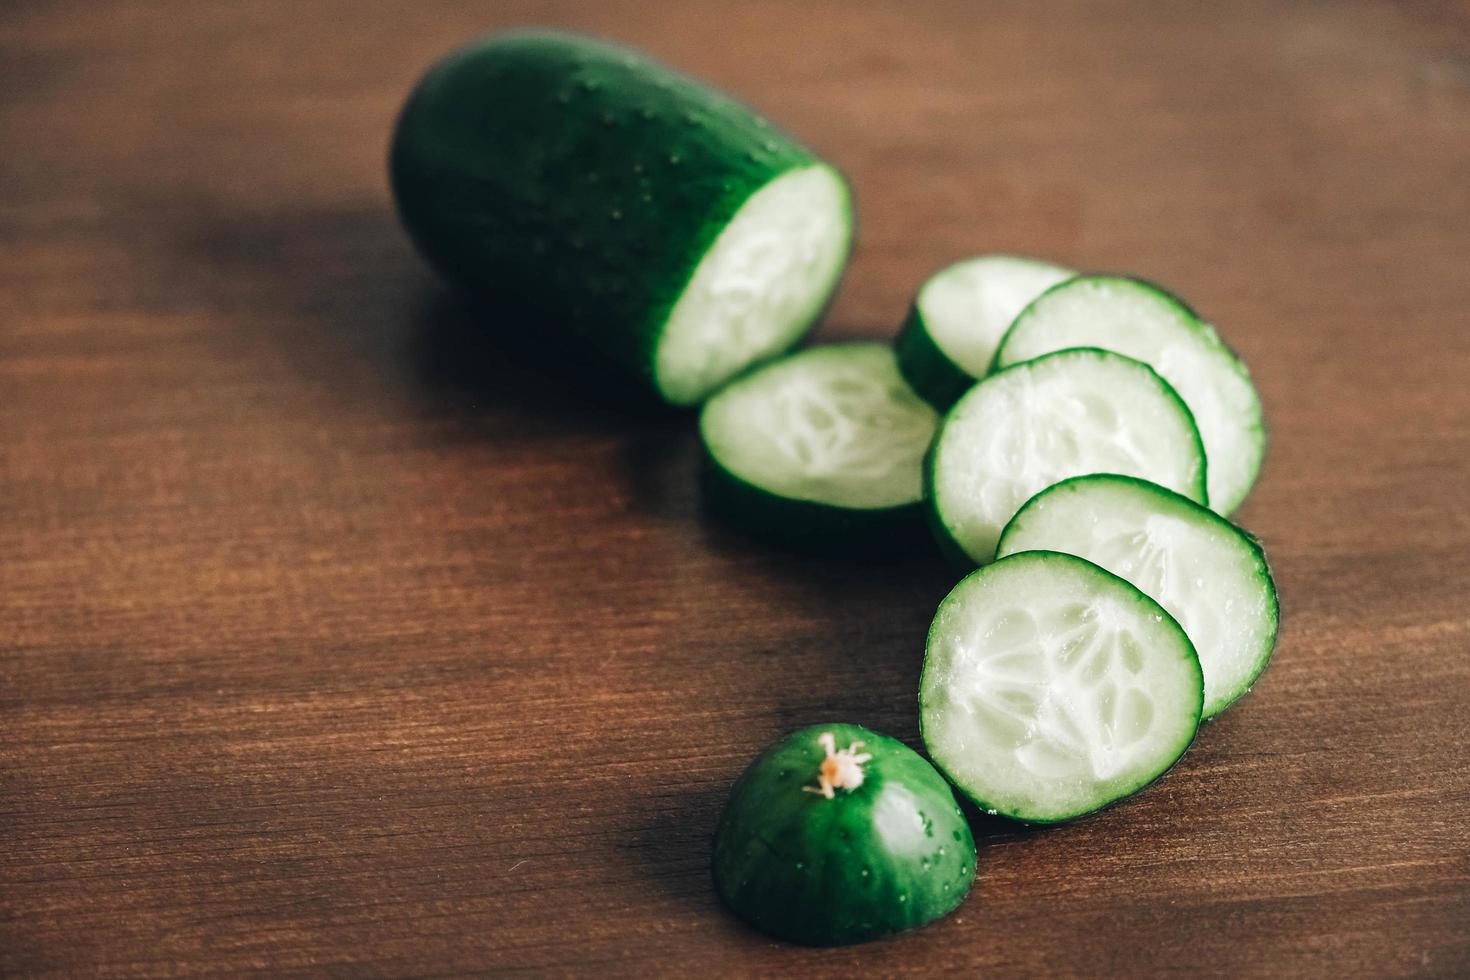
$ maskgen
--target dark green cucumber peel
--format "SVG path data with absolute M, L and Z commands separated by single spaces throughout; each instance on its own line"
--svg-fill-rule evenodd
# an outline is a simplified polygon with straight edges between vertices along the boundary
M 935 334 L 944 324 L 933 319 L 937 315 L 952 321 L 956 314 L 952 308 L 943 314 L 935 306 L 944 302 L 934 290 L 952 293 L 945 285 L 957 278 L 968 284 L 961 289 L 974 294 L 965 330 L 986 337 L 1000 325 L 993 339 L 997 344 L 1009 323 L 1024 305 L 1009 309 L 1009 301 L 997 298 L 996 290 L 1013 299 L 1019 291 L 1022 296 L 1051 287 L 1036 288 L 1038 277 L 1043 281 L 1071 278 L 1075 272 L 1029 256 L 998 253 L 974 256 L 951 263 L 929 277 L 918 289 L 894 344 L 901 372 L 912 387 L 940 412 L 948 408 L 971 387 L 993 369 L 993 352 L 985 364 L 965 366 L 965 361 L 945 349 Z M 1018 288 L 1014 279 L 1019 272 L 1029 284 Z
M 967 895 L 975 872 L 976 854 L 973 836 L 949 786 L 931 764 L 901 742 L 852 724 L 817 725 L 794 733 L 763 752 L 735 783 L 715 837 L 713 873 L 717 891 L 734 914 L 765 933 L 806 946 L 833 946 L 863 942 L 924 925 L 954 910 Z M 830 798 L 819 791 L 825 763 L 831 767 L 830 748 L 871 757 L 857 764 L 861 779 L 855 788 L 829 784 Z
M 548 32 L 519 32 L 483 38 L 448 56 L 423 76 L 400 116 L 390 152 L 391 180 L 400 217 L 420 252 L 447 280 L 546 316 L 563 335 L 546 342 L 587 345 L 611 367 L 662 396 L 654 366 L 657 346 L 669 314 L 706 252 L 743 203 L 775 178 L 794 169 L 824 166 L 813 154 L 739 103 L 634 52 L 579 36 Z
M 924 322 L 917 298 L 912 305 L 894 344 L 900 371 L 911 386 L 932 405 L 941 410 L 947 408 L 960 398 L 977 380 L 962 368 L 955 364 L 933 339 Z
M 837 555 L 897 555 L 924 551 L 930 545 L 924 530 L 926 508 L 922 500 L 900 506 L 864 510 L 834 507 L 817 502 L 779 496 L 730 472 L 706 450 L 702 469 L 702 500 L 709 516 L 769 545 L 801 553 Z

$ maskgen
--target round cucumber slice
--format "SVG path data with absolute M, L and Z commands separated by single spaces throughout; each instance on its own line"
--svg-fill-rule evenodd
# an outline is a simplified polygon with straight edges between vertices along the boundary
M 707 401 L 700 415 L 700 430 L 709 464 L 707 486 L 712 504 L 730 518 L 761 536 L 796 545 L 853 547 L 894 544 L 907 536 L 922 537 L 922 461 L 937 426 L 937 414 L 900 378 L 891 349 L 879 344 L 859 343 L 815 347 L 767 364 L 731 383 Z
M 1032 823 L 1060 822 L 1089 813 L 1139 790 L 1162 775 L 1185 752 L 1200 724 L 1204 679 L 1195 651 L 1180 626 L 1155 602 L 1122 579 L 1083 559 L 1053 552 L 1033 551 L 1009 556 L 964 578 L 941 604 L 929 632 L 920 691 L 921 729 L 929 754 L 955 785 L 988 812 Z
M 948 784 L 930 764 L 904 744 L 856 725 L 834 724 L 802 729 L 763 752 L 736 782 L 715 836 L 713 872 L 716 889 L 730 909 L 749 924 L 776 937 L 807 945 L 830 946 L 861 942 L 924 925 L 954 910 L 966 896 L 975 872 L 976 852 L 972 834 Z
M 1050 354 L 1000 371 L 977 384 L 945 416 L 930 452 L 926 472 L 931 524 L 943 548 L 970 564 L 991 561 L 1001 531 L 1020 506 L 1039 490 L 1070 476 L 1107 471 L 1150 479 L 1203 503 L 1205 499 L 1205 459 L 1199 436 L 1187 408 L 1172 388 L 1144 363 L 1097 349 L 1073 349 Z
M 1036 259 L 1009 255 L 982 255 L 955 263 L 938 272 L 922 286 L 895 343 L 900 369 L 913 388 L 938 408 L 947 408 L 981 377 L 989 372 L 997 344 L 1020 311 L 1047 289 L 1077 274 L 1072 270 Z
M 1185 303 L 1152 284 L 1124 277 L 1090 275 L 1073 279 L 1042 294 L 1019 315 L 997 350 L 996 366 L 1003 367 L 1060 349 L 1087 346 L 1109 349 L 1149 364 L 1178 392 L 1193 413 L 1209 462 L 1208 498 L 1215 510 L 1225 515 L 1233 511 L 1245 498 L 1257 477 L 1264 453 L 1265 435 L 1261 404 L 1245 365 Z
M 998 547 L 998 556 L 1034 550 L 1064 551 L 1090 561 L 1123 578 L 1160 603 L 1179 622 L 1197 650 L 1204 676 L 1204 717 L 1217 715 L 1248 690 L 1268 664 L 1277 636 L 1279 613 L 1277 594 L 1260 544 L 1245 532 L 1213 512 L 1176 493 L 1142 480 L 1112 475 L 1092 475 L 1070 479 L 1043 490 L 1026 503 L 1005 528 Z
M 415 88 L 398 121 L 390 156 L 391 183 L 401 220 L 419 250 L 446 279 L 529 314 L 518 322 L 545 321 L 555 333 L 544 346 L 570 348 L 673 405 L 694 404 L 747 366 L 791 347 L 813 323 L 834 289 L 851 243 L 852 215 L 848 187 L 838 173 L 743 105 L 633 51 L 574 35 L 550 32 L 514 32 L 478 40 L 433 66 Z

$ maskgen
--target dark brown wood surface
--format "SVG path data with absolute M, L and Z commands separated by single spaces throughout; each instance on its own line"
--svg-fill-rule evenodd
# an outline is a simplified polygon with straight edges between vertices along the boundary
M 1464 3 L 732 3 L 133 2 L 0 3 L 0 973 L 16 974 L 816 973 L 1050 975 L 1464 976 L 1470 969 L 1470 15 Z M 1175 287 L 1209 315 L 1254 368 L 1273 434 L 1264 476 L 1239 518 L 1266 541 L 1284 598 L 1285 630 L 1274 664 L 1251 696 L 1203 732 L 1185 761 L 1136 801 L 1044 833 L 986 824 L 976 891 L 958 914 L 917 935 L 835 952 L 768 942 L 723 912 L 707 876 L 710 835 L 728 785 L 753 753 L 787 729 L 849 719 L 916 741 L 915 693 L 925 626 L 953 576 L 935 560 L 847 564 L 774 554 L 701 519 L 691 419 L 615 409 L 479 342 L 469 317 L 413 256 L 390 211 L 382 161 L 395 109 L 420 70 L 446 48 L 497 24 L 574 25 L 640 45 L 752 101 L 849 171 L 861 200 L 861 244 L 823 335 L 888 337 L 924 276 L 964 253 L 1005 249 L 1144 274 Z

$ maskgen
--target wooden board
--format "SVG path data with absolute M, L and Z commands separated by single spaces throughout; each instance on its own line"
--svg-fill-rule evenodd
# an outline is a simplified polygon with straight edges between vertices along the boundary
M 1458 3 L 1189 3 L 513 2 L 15 2 L 0 8 L 0 974 L 340 973 L 893 974 L 1450 976 L 1470 970 L 1470 10 Z M 1183 764 L 1137 800 L 1070 826 L 1030 834 L 987 823 L 977 889 L 959 914 L 919 934 L 854 949 L 812 952 L 767 941 L 727 916 L 709 887 L 709 839 L 725 792 L 754 751 L 794 726 L 844 718 L 916 741 L 915 692 L 925 626 L 953 577 L 935 561 L 845 564 L 773 554 L 701 518 L 691 419 L 617 411 L 493 351 L 415 258 L 391 215 L 382 160 L 395 109 L 422 67 L 461 39 L 500 24 L 567 24 L 630 41 L 742 95 L 846 168 L 860 194 L 861 245 L 823 336 L 889 337 L 922 277 L 962 254 L 1004 249 L 1147 275 L 1175 287 L 1207 313 L 1254 368 L 1272 428 L 1268 465 L 1240 519 L 1266 541 L 1283 593 L 1286 632 L 1256 693 L 1204 731 Z

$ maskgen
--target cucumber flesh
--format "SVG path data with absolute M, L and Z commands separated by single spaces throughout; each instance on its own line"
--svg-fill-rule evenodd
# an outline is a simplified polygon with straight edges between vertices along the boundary
M 1092 475 L 1064 481 L 1037 494 L 1014 517 L 1001 536 L 998 556 L 1033 550 L 1061 550 L 1088 560 L 1123 578 L 1160 603 L 1180 623 L 1196 648 L 1205 678 L 1204 717 L 1213 717 L 1250 689 L 1269 661 L 1277 634 L 1279 610 L 1275 588 L 1260 545 L 1246 533 L 1213 512 L 1177 494 L 1145 481 L 1110 475 Z
M 1244 499 L 1259 473 L 1265 442 L 1261 404 L 1245 365 L 1186 304 L 1152 284 L 1118 276 L 1081 276 L 1044 293 L 1023 311 L 1002 341 L 995 359 L 1000 368 L 1064 348 L 1091 346 L 1112 350 L 1149 364 L 1184 398 L 1198 426 L 1209 462 L 1208 498 L 1217 513 L 1230 514 Z
M 1200 721 L 1204 680 L 1196 654 L 1183 630 L 1159 605 L 1125 581 L 1085 560 L 1055 552 L 1033 551 L 1007 557 L 969 575 L 942 601 L 929 633 L 920 690 L 922 738 L 935 762 L 961 790 L 987 811 L 1028 822 L 1057 822 L 1092 812 L 1142 788 L 1165 772 L 1188 748 Z
M 937 425 L 937 414 L 900 378 L 890 348 L 866 343 L 814 347 L 765 366 L 730 384 L 706 403 L 700 418 L 701 435 L 712 461 L 743 481 L 779 497 L 846 509 L 869 510 L 916 505 L 922 497 L 922 461 Z
M 955 263 L 931 277 L 920 289 L 896 345 L 901 371 L 918 392 L 937 406 L 945 409 L 990 369 L 997 344 L 1018 313 L 1040 293 L 1076 274 L 1071 270 L 1036 259 L 1006 255 L 983 255 Z
M 656 352 L 656 378 L 664 398 L 676 404 L 695 404 L 739 371 L 792 346 L 813 322 L 835 286 L 845 258 L 850 231 L 848 194 L 842 179 L 829 167 L 819 165 L 792 170 L 775 178 L 748 198 L 704 255 L 665 323 Z
M 975 564 L 991 561 L 1002 529 L 1023 503 L 1038 491 L 1067 477 L 1102 472 L 1143 477 L 1204 503 L 1205 457 L 1189 411 L 1174 391 L 1145 364 L 1095 348 L 1056 352 L 1003 370 L 979 383 L 948 412 L 933 445 L 926 469 L 932 525 L 943 547 Z

